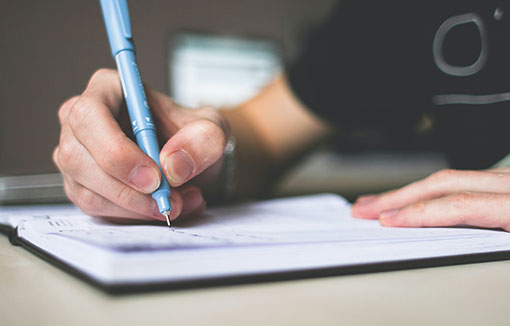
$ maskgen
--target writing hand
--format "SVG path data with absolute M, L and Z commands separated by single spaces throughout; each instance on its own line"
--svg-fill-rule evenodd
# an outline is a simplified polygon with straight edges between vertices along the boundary
M 70 200 L 86 213 L 93 216 L 114 217 L 133 219 L 166 219 L 159 212 L 155 202 L 150 195 L 159 185 L 161 175 L 158 166 L 128 136 L 122 129 L 115 117 L 124 115 L 123 98 L 118 72 L 102 68 L 93 75 L 83 93 L 66 101 L 59 110 L 59 118 L 61 126 L 60 141 L 53 154 L 53 159 L 63 176 L 66 193 Z M 228 122 L 216 111 L 209 109 L 192 110 L 178 106 L 169 97 L 149 88 L 145 88 L 152 113 L 158 127 L 158 134 L 164 145 L 160 154 L 162 168 L 170 184 L 174 188 L 170 197 L 172 208 L 170 219 L 175 220 L 179 215 L 195 214 L 204 209 L 205 203 L 199 187 L 186 183 L 215 164 L 222 155 L 229 132 Z

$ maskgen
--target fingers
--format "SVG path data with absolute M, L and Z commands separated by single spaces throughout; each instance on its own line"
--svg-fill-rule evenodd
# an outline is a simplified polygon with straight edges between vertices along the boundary
M 206 207 L 206 203 L 199 188 L 193 185 L 188 184 L 183 186 L 179 188 L 182 198 L 182 203 L 183 203 L 181 215 L 184 216 L 193 215 L 197 215 L 201 213 Z
M 160 154 L 160 158 L 163 170 L 170 184 L 175 187 L 180 186 L 196 176 L 215 163 L 221 157 L 226 145 L 228 134 L 222 126 L 221 119 L 217 113 L 218 117 L 210 117 L 198 119 L 186 124 L 174 135 L 170 139 L 164 146 Z M 205 111 L 209 115 L 209 111 Z
M 109 175 L 143 193 L 151 193 L 158 187 L 161 179 L 160 171 L 156 163 L 149 157 L 132 141 L 126 136 L 119 126 L 112 113 L 119 109 L 122 101 L 122 96 L 118 76 L 114 71 L 106 70 L 101 70 L 95 73 L 82 96 L 73 102 L 71 107 L 62 110 L 61 116 L 64 133 L 64 126 L 68 126 L 69 130 L 79 143 L 86 149 L 101 168 Z M 71 146 L 61 147 L 61 165 L 67 166 L 72 164 L 74 152 Z
M 147 214 L 141 214 L 119 206 L 102 196 L 86 188 L 72 180 L 64 176 L 64 188 L 69 199 L 85 213 L 92 216 L 109 217 L 116 217 L 139 220 L 151 220 L 158 219 L 163 221 L 164 217 L 154 216 L 147 216 Z
M 450 195 L 434 199 L 422 201 L 396 209 L 383 212 L 380 215 L 380 222 L 383 226 L 406 227 L 421 227 L 463 225 L 467 225 L 490 228 L 502 228 L 510 232 L 510 195 L 506 194 L 471 192 L 463 192 Z
M 63 124 L 61 133 L 60 146 L 55 149 L 53 156 L 53 160 L 64 176 L 67 195 L 75 204 L 88 214 L 99 216 L 112 216 L 141 219 L 142 218 L 164 219 L 157 208 L 156 202 L 149 195 L 141 193 L 121 182 L 104 171 L 101 168 L 83 145 L 77 141 L 67 124 Z M 180 213 L 182 205 L 182 200 L 177 190 L 170 199 L 173 209 L 171 217 L 175 219 Z
M 472 171 L 442 170 L 425 179 L 413 183 L 407 186 L 376 196 L 368 196 L 362 197 L 352 206 L 352 212 L 354 216 L 361 218 L 375 219 L 379 217 L 379 213 L 383 211 L 403 207 L 410 204 L 455 193 L 465 192 L 469 191 L 476 192 L 510 193 L 510 174 L 500 170 Z
M 89 215 L 105 217 L 117 217 L 140 220 L 153 219 L 165 221 L 165 217 L 160 214 L 156 202 L 148 195 L 142 194 L 132 189 L 107 175 L 100 176 L 104 173 L 94 165 L 92 161 L 81 165 L 83 173 L 79 174 L 74 174 L 72 180 L 66 173 L 66 168 L 61 167 L 58 163 L 59 149 L 56 148 L 53 155 L 54 160 L 64 176 L 64 182 L 66 193 L 72 202 Z M 206 205 L 200 190 L 196 186 L 190 185 L 185 185 L 177 189 L 173 189 L 170 198 L 172 209 L 169 219 L 174 220 L 181 216 L 201 214 Z M 90 190 L 90 186 L 98 189 L 99 193 Z
M 57 148 L 54 153 L 54 160 L 64 176 L 67 185 L 66 192 L 68 196 L 76 205 L 89 214 L 94 215 L 113 216 L 114 212 L 122 212 L 122 215 L 117 216 L 129 218 L 138 218 L 141 216 L 148 218 L 165 219 L 160 213 L 156 204 L 150 195 L 141 193 L 124 184 L 106 173 L 96 164 L 88 152 L 76 142 L 73 150 L 74 156 L 74 160 L 64 166 L 60 162 L 62 156 L 60 148 Z M 172 206 L 172 217 L 175 218 L 179 215 L 182 205 L 182 199 L 177 191 L 173 195 L 170 199 Z M 73 140 L 68 140 L 65 146 L 72 146 Z M 129 211 L 134 214 L 128 214 L 124 211 Z
M 150 218 L 165 219 L 158 211 L 155 201 L 149 195 L 158 187 L 161 179 L 161 172 L 156 163 L 125 135 L 115 118 L 122 105 L 122 91 L 118 75 L 115 71 L 103 69 L 94 74 L 82 95 L 66 101 L 59 110 L 59 117 L 62 127 L 59 144 L 54 153 L 54 161 L 63 175 L 68 196 L 76 205 L 89 214 L 98 216 L 119 217 L 134 219 Z M 189 110 L 181 108 L 166 96 L 148 89 L 147 92 L 151 106 L 159 119 L 158 124 L 163 126 L 161 134 L 170 139 L 165 145 L 161 155 L 163 166 L 173 188 L 171 198 L 172 211 L 170 216 L 173 220 L 180 215 L 199 214 L 206 206 L 201 191 L 195 186 L 184 184 L 210 166 L 221 157 L 228 135 L 228 124 L 220 114 L 212 110 Z
M 123 94 L 120 79 L 117 71 L 110 69 L 103 69 L 98 70 L 92 75 L 82 96 L 94 98 L 106 105 L 115 116 L 117 114 L 123 101 Z
M 214 123 L 222 129 L 227 138 L 230 132 L 230 127 L 225 117 L 224 117 L 216 110 L 210 108 L 194 109 L 185 108 L 178 105 L 169 97 L 155 90 L 151 89 L 146 92 L 151 109 L 155 119 L 160 127 L 157 131 L 167 139 L 174 135 L 178 130 L 187 124 L 200 119 L 205 119 Z

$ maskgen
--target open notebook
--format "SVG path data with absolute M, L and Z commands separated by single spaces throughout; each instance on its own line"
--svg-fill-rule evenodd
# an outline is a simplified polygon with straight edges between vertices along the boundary
M 510 259 L 510 234 L 502 231 L 464 228 L 383 228 L 376 221 L 360 220 L 351 217 L 349 203 L 339 196 L 330 194 L 281 199 L 209 209 L 202 216 L 182 220 L 171 229 L 164 225 L 116 225 L 85 215 L 72 206 L 0 207 L 0 223 L 17 229 L 15 241 L 101 287 L 112 292 L 133 291 L 152 288 L 191 286 L 229 282 L 268 280 L 377 271 L 503 259 Z

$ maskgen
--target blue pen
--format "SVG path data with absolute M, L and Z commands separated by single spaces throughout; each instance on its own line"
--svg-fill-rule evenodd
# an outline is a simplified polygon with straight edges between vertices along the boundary
M 157 140 L 155 127 L 150 113 L 136 59 L 135 54 L 135 49 L 131 32 L 129 14 L 126 0 L 100 0 L 104 20 L 112 53 L 117 65 L 133 131 L 136 137 L 137 142 L 140 148 L 156 162 L 161 169 L 159 157 L 159 148 Z M 153 192 L 152 196 L 156 201 L 160 211 L 166 218 L 168 226 L 170 227 L 169 215 L 171 210 L 169 199 L 170 193 L 170 187 L 162 172 L 162 178 L 161 183 L 158 189 Z

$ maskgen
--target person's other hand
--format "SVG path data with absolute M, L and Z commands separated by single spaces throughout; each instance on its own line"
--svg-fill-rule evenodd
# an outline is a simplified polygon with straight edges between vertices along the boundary
M 135 219 L 155 219 L 164 220 L 150 194 L 159 186 L 161 174 L 157 164 L 139 148 L 135 142 L 128 136 L 131 132 L 123 98 L 119 76 L 115 70 L 101 69 L 93 75 L 83 93 L 66 101 L 59 110 L 59 118 L 61 126 L 60 141 L 53 154 L 53 159 L 63 176 L 66 193 L 70 200 L 86 213 L 95 216 Z M 175 104 L 169 97 L 146 87 L 147 96 L 153 117 L 157 122 L 160 145 L 164 145 L 160 154 L 162 168 L 172 188 L 170 199 L 172 210 L 170 217 L 173 221 L 180 215 L 195 214 L 201 212 L 206 205 L 199 187 L 186 183 L 215 164 L 222 155 L 229 132 L 228 122 L 218 113 L 211 109 L 186 109 Z M 121 125 L 127 126 L 123 131 Z
M 445 226 L 467 225 L 488 228 L 501 228 L 510 232 L 510 168 L 500 168 L 490 170 L 478 171 L 442 170 L 420 181 L 415 182 L 402 188 L 377 195 L 360 197 L 352 207 L 353 216 L 366 219 L 378 219 L 383 226 L 406 227 L 422 227 Z

